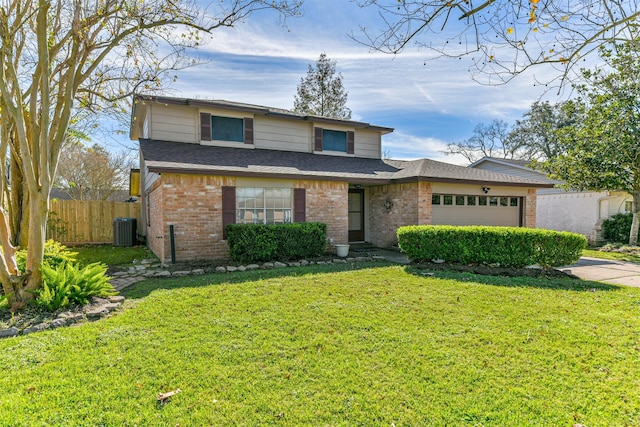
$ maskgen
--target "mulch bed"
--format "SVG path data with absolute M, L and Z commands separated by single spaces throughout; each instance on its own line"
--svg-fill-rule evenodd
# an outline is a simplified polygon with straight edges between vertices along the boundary
M 476 274 L 487 275 L 511 277 L 519 277 L 523 276 L 527 277 L 548 278 L 572 278 L 577 279 L 577 276 L 552 268 L 545 269 L 539 268 L 520 268 L 494 267 L 486 265 L 479 265 L 473 264 L 467 265 L 452 263 L 418 262 L 410 264 L 414 267 L 421 270 L 442 271 L 447 271 L 464 272 Z

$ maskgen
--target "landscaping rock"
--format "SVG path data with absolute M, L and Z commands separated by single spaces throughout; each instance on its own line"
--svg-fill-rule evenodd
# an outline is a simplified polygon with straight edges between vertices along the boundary
M 191 274 L 196 275 L 203 275 L 205 274 L 205 270 L 203 269 L 195 269 L 191 271 Z
M 156 277 L 171 277 L 171 272 L 169 271 L 159 271 L 153 276 Z
M 226 272 L 226 268 L 221 266 L 216 268 L 216 272 L 222 273 Z
M 304 266 L 309 265 L 309 261 L 305 260 L 300 260 L 299 262 L 301 266 Z
M 70 315 L 64 318 L 68 324 L 76 323 L 77 322 L 83 319 L 84 319 L 84 314 L 80 313 L 71 313 Z
M 22 333 L 26 335 L 30 333 L 42 331 L 50 328 L 50 324 L 46 323 L 41 323 L 34 326 L 24 329 Z
M 190 271 L 173 271 L 175 272 L 171 273 L 171 276 L 175 277 L 179 277 L 188 276 L 190 273 Z
M 270 262 L 265 262 L 262 266 L 262 268 L 267 269 L 275 268 L 274 267 L 274 263 Z
M 247 270 L 245 266 L 239 266 L 238 265 L 237 270 L 243 272 L 241 271 L 245 271 Z
M 347 260 L 345 259 L 333 259 L 332 263 L 347 263 Z
M 108 299 L 111 303 L 122 303 L 125 301 L 125 297 L 120 295 L 116 295 L 118 296 L 109 296 Z
M 252 270 L 259 269 L 260 267 L 259 265 L 255 264 L 250 264 L 246 266 L 245 266 L 247 270 Z
M 67 325 L 67 320 L 63 318 L 57 318 L 52 321 L 51 322 L 51 327 L 54 328 L 62 327 Z
M 120 303 L 109 303 L 102 306 L 102 307 L 106 309 L 110 312 L 114 311 L 119 308 L 122 304 Z
M 0 330 L 0 338 L 10 337 L 18 335 L 19 331 L 19 329 L 15 327 L 10 327 L 10 328 L 2 330 Z
M 276 268 L 281 268 L 286 267 L 288 266 L 284 263 L 277 261 L 273 263 L 273 267 Z
M 86 311 L 86 315 L 88 319 L 96 319 L 104 317 L 109 314 L 109 310 L 103 306 L 100 306 L 96 308 L 92 308 Z
M 104 304 L 109 303 L 109 300 L 105 298 L 95 297 L 95 296 L 91 298 L 91 303 L 93 304 L 97 304 L 101 305 Z

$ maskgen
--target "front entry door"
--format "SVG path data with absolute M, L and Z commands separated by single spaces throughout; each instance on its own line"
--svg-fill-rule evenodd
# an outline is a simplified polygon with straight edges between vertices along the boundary
M 364 241 L 364 190 L 360 189 L 349 189 L 348 196 L 348 224 L 349 234 L 348 238 L 350 242 Z

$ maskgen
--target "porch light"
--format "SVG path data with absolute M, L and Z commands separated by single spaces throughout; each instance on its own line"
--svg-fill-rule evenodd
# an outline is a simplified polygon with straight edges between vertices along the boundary
M 393 202 L 390 198 L 387 198 L 384 203 L 384 206 L 388 212 L 389 211 L 393 208 L 394 205 Z

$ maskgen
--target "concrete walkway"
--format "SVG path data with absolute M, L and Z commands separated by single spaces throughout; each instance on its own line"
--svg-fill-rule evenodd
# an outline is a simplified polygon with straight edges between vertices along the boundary
M 578 262 L 572 265 L 558 268 L 559 270 L 568 272 L 584 280 L 598 281 L 610 284 L 629 286 L 636 287 L 640 287 L 640 264 L 620 261 L 582 257 Z

